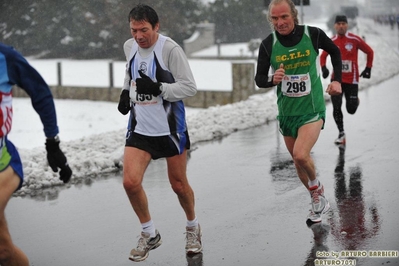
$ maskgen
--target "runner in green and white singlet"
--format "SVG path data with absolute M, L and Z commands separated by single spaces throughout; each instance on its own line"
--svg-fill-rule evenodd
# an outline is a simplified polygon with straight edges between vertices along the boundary
M 308 190 L 311 197 L 312 209 L 307 218 L 307 222 L 314 223 L 321 222 L 321 215 L 329 210 L 329 203 L 324 194 L 324 187 L 316 176 L 315 166 L 310 153 L 318 138 L 325 121 L 325 106 L 322 86 L 319 73 L 320 67 L 318 56 L 320 49 L 326 50 L 331 56 L 332 62 L 336 75 L 326 91 L 331 95 L 341 94 L 341 78 L 342 64 L 339 49 L 320 28 L 298 25 L 298 13 L 292 0 L 271 0 L 269 7 L 268 19 L 275 31 L 262 41 L 259 50 L 257 70 L 255 81 L 258 86 L 263 88 L 277 86 L 278 119 L 280 131 L 284 137 L 285 144 L 293 159 L 299 179 Z M 270 66 L 274 71 L 273 75 L 269 76 Z
M 284 47 L 278 39 L 275 32 L 273 34 L 274 43 L 272 49 L 271 60 L 271 64 L 274 69 L 278 69 L 282 63 L 286 72 L 282 82 L 277 85 L 279 116 L 293 116 L 306 115 L 312 113 L 316 113 L 325 111 L 325 106 L 322 85 L 318 69 L 318 64 L 313 63 L 318 61 L 318 54 L 313 48 L 311 40 L 309 37 L 308 27 L 305 25 L 305 31 L 299 43 L 293 47 Z

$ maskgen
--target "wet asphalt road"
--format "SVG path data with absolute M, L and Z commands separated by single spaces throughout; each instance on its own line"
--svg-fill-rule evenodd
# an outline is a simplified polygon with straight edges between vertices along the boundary
M 202 256 L 187 258 L 184 253 L 184 243 L 185 217 L 167 180 L 164 160 L 152 162 L 146 174 L 144 185 L 148 195 L 153 219 L 163 238 L 163 243 L 158 249 L 151 251 L 148 259 L 138 265 L 204 265 L 208 266 L 269 265 L 314 265 L 320 251 L 328 252 L 326 259 L 334 259 L 333 254 L 346 250 L 365 251 L 366 256 L 344 262 L 350 265 L 374 266 L 379 265 L 399 265 L 399 257 L 387 258 L 374 258 L 369 256 L 369 251 L 399 251 L 399 191 L 398 180 L 399 161 L 397 157 L 399 146 L 398 132 L 399 94 L 397 87 L 399 75 L 381 84 L 360 92 L 361 104 L 355 116 L 349 116 L 344 112 L 347 137 L 346 150 L 340 149 L 332 143 L 338 134 L 331 113 L 331 104 L 327 106 L 327 123 L 312 153 L 316 164 L 318 175 L 325 187 L 326 194 L 332 206 L 332 212 L 324 218 L 322 224 L 308 228 L 305 221 L 310 205 L 309 195 L 298 179 L 275 122 L 262 126 L 238 132 L 220 140 L 195 145 L 188 163 L 188 176 L 195 192 L 197 215 L 203 229 L 204 250 Z M 39 266 L 110 266 L 117 266 L 137 264 L 128 260 L 130 249 L 134 247 L 141 229 L 122 187 L 121 172 L 107 177 L 97 177 L 90 182 L 65 188 L 56 188 L 34 198 L 13 198 L 10 202 L 6 214 L 14 240 L 28 255 L 32 265 Z

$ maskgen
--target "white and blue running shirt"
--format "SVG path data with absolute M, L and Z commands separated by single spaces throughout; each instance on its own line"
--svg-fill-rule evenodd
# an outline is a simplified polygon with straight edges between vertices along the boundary
M 125 53 L 128 62 L 124 88 L 130 90 L 130 94 L 133 105 L 131 110 L 128 128 L 136 133 L 148 136 L 163 136 L 175 133 L 182 133 L 187 130 L 185 116 L 185 111 L 182 99 L 195 95 L 197 88 L 190 68 L 184 52 L 179 45 L 166 36 L 159 34 L 157 42 L 151 47 L 147 49 L 140 48 L 133 39 L 129 39 L 124 46 Z M 140 70 L 155 82 L 162 82 L 162 92 L 159 96 L 147 95 L 138 95 L 135 91 L 135 80 L 140 77 L 138 70 Z

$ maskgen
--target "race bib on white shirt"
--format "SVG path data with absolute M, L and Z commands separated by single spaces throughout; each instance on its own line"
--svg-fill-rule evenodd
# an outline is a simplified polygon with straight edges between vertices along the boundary
M 350 60 L 342 60 L 342 73 L 351 73 L 352 71 L 352 61 Z
M 288 97 L 301 97 L 310 94 L 311 90 L 311 84 L 310 80 L 309 73 L 305 74 L 295 75 L 285 75 L 281 83 L 281 90 L 283 94 L 284 95 Z
M 131 80 L 130 85 L 129 95 L 132 102 L 136 103 L 137 102 L 136 97 L 137 99 L 137 95 L 136 88 L 137 90 L 136 84 L 133 80 Z

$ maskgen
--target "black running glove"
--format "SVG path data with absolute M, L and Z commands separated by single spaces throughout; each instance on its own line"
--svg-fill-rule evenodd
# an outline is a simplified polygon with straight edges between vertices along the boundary
M 360 77 L 367 78 L 368 80 L 371 76 L 371 68 L 367 67 L 366 67 L 360 75 Z
M 325 67 L 327 66 L 323 66 L 322 69 L 322 76 L 325 80 L 329 75 L 329 70 Z
M 60 150 L 59 145 L 60 141 L 56 138 L 52 138 L 54 139 L 46 139 L 46 143 L 45 143 L 47 154 L 47 159 L 50 166 L 54 172 L 58 172 L 58 168 L 60 168 L 60 180 L 61 180 L 65 183 L 69 182 L 70 179 L 72 175 L 72 171 L 69 166 L 67 162 L 67 160 L 63 152 Z
M 136 89 L 137 94 L 145 94 L 150 95 L 157 96 L 161 94 L 161 92 L 160 88 L 162 84 L 161 83 L 152 81 L 152 79 L 146 75 L 140 70 L 138 71 L 139 73 L 141 78 L 137 78 L 136 80 L 136 84 L 137 90 Z
M 130 108 L 130 101 L 129 90 L 123 90 L 121 94 L 120 93 L 120 98 L 119 102 L 118 107 L 119 112 L 125 115 L 129 112 Z

